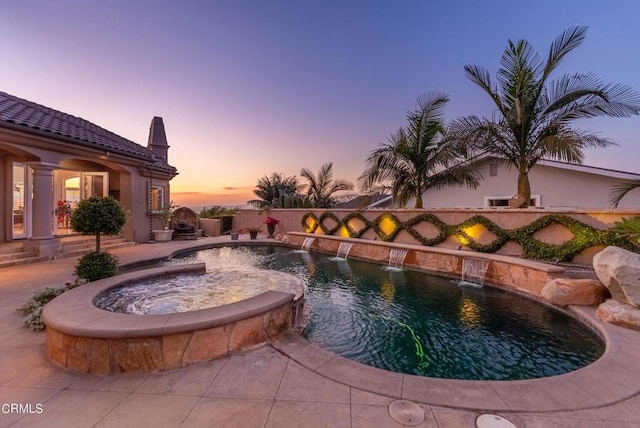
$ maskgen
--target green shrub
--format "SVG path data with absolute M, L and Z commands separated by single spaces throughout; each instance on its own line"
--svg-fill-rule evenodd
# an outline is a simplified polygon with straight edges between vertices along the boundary
M 116 235 L 122 232 L 127 220 L 127 214 L 120 202 L 111 197 L 91 197 L 80 201 L 79 200 L 77 208 L 73 212 L 70 220 L 70 224 L 72 229 L 83 234 L 93 234 L 96 238 L 96 252 L 100 252 L 100 238 L 101 234 L 110 235 Z
M 622 218 L 621 221 L 616 222 L 612 230 L 612 231 L 621 237 L 628 240 L 632 244 L 637 248 L 640 248 L 640 215 L 632 218 Z
M 202 211 L 198 214 L 200 218 L 216 218 L 235 215 L 239 210 L 236 208 L 228 208 L 221 206 L 213 206 L 209 208 L 204 207 Z
M 115 256 L 107 252 L 92 252 L 83 256 L 78 262 L 75 268 L 75 275 L 79 278 L 88 282 L 90 282 L 113 276 L 117 273 L 118 267 L 118 258 Z
M 420 214 L 406 221 L 401 221 L 392 213 L 382 213 L 371 221 L 359 212 L 353 212 L 340 219 L 334 212 L 326 211 L 317 216 L 312 212 L 305 213 L 301 221 L 302 230 L 314 234 L 319 227 L 324 235 L 334 235 L 344 227 L 351 238 L 359 238 L 372 228 L 378 238 L 386 242 L 393 242 L 400 231 L 405 231 L 425 246 L 432 246 L 442 243 L 450 236 L 458 240 L 461 237 L 468 241 L 465 245 L 475 251 L 486 253 L 494 253 L 510 240 L 522 245 L 524 257 L 528 258 L 561 262 L 569 261 L 587 248 L 595 246 L 617 246 L 627 249 L 633 249 L 631 242 L 635 242 L 636 250 L 640 250 L 640 216 L 633 220 L 620 225 L 618 229 L 600 230 L 565 215 L 557 214 L 548 214 L 533 221 L 528 225 L 513 229 L 503 229 L 484 216 L 476 215 L 456 225 L 448 225 L 431 213 Z M 562 225 L 573 234 L 573 238 L 559 246 L 541 242 L 533 237 L 536 232 L 554 224 Z M 465 229 L 476 225 L 482 225 L 497 237 L 492 242 L 484 245 L 477 242 L 465 232 Z M 414 227 L 422 222 L 430 223 L 439 230 L 437 236 L 430 238 L 423 237 Z M 379 226 L 383 221 L 393 223 L 393 230 L 387 235 Z M 352 230 L 349 226 L 350 220 L 356 220 L 363 225 L 358 231 Z
M 47 287 L 38 291 L 17 310 L 22 314 L 25 315 L 24 323 L 31 331 L 39 331 L 44 330 L 45 326 L 41 318 L 42 311 L 45 305 L 56 297 L 69 290 L 82 284 L 82 281 L 77 281 L 73 284 L 69 283 L 62 287 Z

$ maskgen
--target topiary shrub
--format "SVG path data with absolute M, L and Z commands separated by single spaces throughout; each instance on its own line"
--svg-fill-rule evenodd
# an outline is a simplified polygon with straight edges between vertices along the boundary
M 100 234 L 115 235 L 121 233 L 126 221 L 126 213 L 119 201 L 111 197 L 91 197 L 80 201 L 79 200 L 77 208 L 73 211 L 70 222 L 71 228 L 76 231 L 85 234 L 94 234 L 96 237 L 96 252 L 100 251 Z
M 74 272 L 77 277 L 88 282 L 90 282 L 113 276 L 117 273 L 118 267 L 118 258 L 115 256 L 107 252 L 91 252 L 79 259 Z

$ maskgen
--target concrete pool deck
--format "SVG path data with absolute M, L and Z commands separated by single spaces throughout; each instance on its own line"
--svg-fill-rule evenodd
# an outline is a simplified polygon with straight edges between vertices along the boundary
M 476 417 L 489 409 L 522 428 L 553 427 L 640 427 L 640 333 L 595 321 L 613 341 L 604 358 L 591 366 L 563 376 L 531 381 L 503 382 L 457 381 L 433 379 L 428 389 L 414 387 L 411 377 L 355 364 L 317 348 L 293 334 L 287 334 L 275 343 L 214 361 L 162 373 L 124 374 L 109 377 L 77 373 L 59 367 L 46 358 L 45 333 L 34 333 L 23 327 L 21 317 L 16 311 L 35 291 L 47 286 L 60 286 L 73 279 L 74 259 L 61 259 L 0 269 L 0 427 L 46 426 L 111 427 L 210 427 L 402 427 L 389 416 L 388 405 L 399 396 L 419 403 L 426 416 L 420 427 L 474 427 Z M 139 263 L 145 260 L 164 258 L 177 250 L 230 241 L 229 236 L 197 240 L 146 244 L 113 250 L 123 264 Z M 11 412 L 11 404 L 22 404 L 22 412 Z M 585 309 L 585 316 L 592 317 L 593 309 Z

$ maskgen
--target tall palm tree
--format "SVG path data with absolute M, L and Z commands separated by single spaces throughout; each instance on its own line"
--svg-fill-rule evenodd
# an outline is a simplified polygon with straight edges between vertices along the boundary
M 394 202 L 404 207 L 411 197 L 415 197 L 415 208 L 423 208 L 423 193 L 429 188 L 440 188 L 448 186 L 467 186 L 473 188 L 477 186 L 481 176 L 473 163 L 466 161 L 467 155 L 464 145 L 456 144 L 445 139 L 444 108 L 449 99 L 446 94 L 433 92 L 419 96 L 416 103 L 417 107 L 415 111 L 410 111 L 407 116 L 408 123 L 406 128 L 401 128 L 389 137 L 389 142 L 371 152 L 366 160 L 365 170 L 358 179 L 364 191 L 377 185 L 389 183 Z
M 628 180 L 612 187 L 611 192 L 610 199 L 610 203 L 613 208 L 617 208 L 619 203 L 626 194 L 635 189 L 640 187 L 640 179 L 636 179 L 634 180 Z
M 299 191 L 301 187 L 298 183 L 296 176 L 286 177 L 281 173 L 273 172 L 270 177 L 266 175 L 259 179 L 253 192 L 259 199 L 249 200 L 247 204 L 266 209 L 277 208 L 282 208 L 284 199 L 288 201 L 300 197 Z
M 321 167 L 316 177 L 313 172 L 306 168 L 301 169 L 300 175 L 308 180 L 308 184 L 303 185 L 307 192 L 307 197 L 315 207 L 322 208 L 329 208 L 336 205 L 336 200 L 334 195 L 336 192 L 352 190 L 355 186 L 350 182 L 343 179 L 333 179 L 333 164 L 330 162 L 321 166 Z
M 640 114 L 640 96 L 630 88 L 620 84 L 605 84 L 592 73 L 566 74 L 555 80 L 550 80 L 550 76 L 569 52 L 579 46 L 584 40 L 588 28 L 580 26 L 567 29 L 557 37 L 551 46 L 545 62 L 526 40 L 510 41 L 501 58 L 501 66 L 496 75 L 497 84 L 492 81 L 487 70 L 483 67 L 467 65 L 465 69 L 467 77 L 487 93 L 497 108 L 495 116 L 491 119 L 468 116 L 454 122 L 453 133 L 459 141 L 476 144 L 480 150 L 503 159 L 518 170 L 517 190 L 524 207 L 529 206 L 531 192 L 528 174 L 532 167 L 541 159 L 555 159 L 571 163 L 582 163 L 584 158 L 583 149 L 593 147 L 605 147 L 616 143 L 588 131 L 571 126 L 573 120 L 598 116 L 627 117 Z

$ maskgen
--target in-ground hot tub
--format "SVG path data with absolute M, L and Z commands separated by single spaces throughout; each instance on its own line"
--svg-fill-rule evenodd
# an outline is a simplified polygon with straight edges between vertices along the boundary
M 303 294 L 270 290 L 249 298 L 220 306 L 182 312 L 144 315 L 111 312 L 94 306 L 95 299 L 107 290 L 146 280 L 182 274 L 206 275 L 204 263 L 148 269 L 101 280 L 68 291 L 47 304 L 43 312 L 43 320 L 47 327 L 47 352 L 50 359 L 57 363 L 80 372 L 108 375 L 127 372 L 147 372 L 173 369 L 226 356 L 230 353 L 270 341 L 294 326 L 301 316 L 304 302 Z M 303 289 L 302 281 L 291 275 L 264 270 L 259 274 L 283 285 L 284 290 Z

